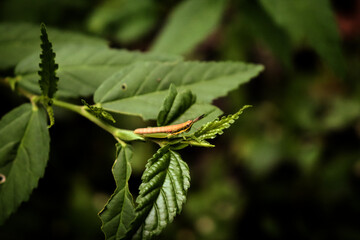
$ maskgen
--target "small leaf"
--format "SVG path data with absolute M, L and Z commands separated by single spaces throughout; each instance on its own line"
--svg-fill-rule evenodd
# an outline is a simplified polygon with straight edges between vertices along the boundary
M 47 127 L 47 120 L 45 111 L 41 108 L 36 108 L 29 104 L 24 104 L 5 115 L 0 121 L 0 174 L 6 177 L 6 181 L 0 185 L 0 225 L 19 207 L 22 201 L 27 201 L 31 193 L 38 183 L 39 179 L 43 176 L 46 165 L 48 159 L 50 138 Z
M 41 63 L 39 64 L 40 70 L 38 73 L 40 77 L 39 84 L 42 91 L 42 95 L 46 97 L 53 98 L 53 97 L 57 90 L 57 83 L 59 79 L 56 75 L 55 71 L 58 69 L 58 65 L 55 62 L 55 54 L 52 49 L 52 45 L 48 38 L 45 25 L 41 23 L 41 39 L 42 43 L 41 46 L 42 52 L 40 55 Z
M 99 214 L 102 221 L 102 231 L 104 232 L 106 239 L 123 239 L 130 228 L 131 223 L 135 217 L 135 213 L 134 209 L 132 196 L 129 190 L 128 182 L 131 175 L 131 166 L 130 162 L 132 157 L 132 149 L 128 146 L 130 145 L 122 146 L 119 143 L 117 146 L 117 157 L 112 168 L 113 175 L 116 183 L 116 189 L 103 209 Z
M 157 121 L 157 126 L 164 126 L 166 121 L 167 115 L 169 114 L 172 104 L 173 104 L 178 93 L 174 84 L 171 84 L 169 89 L 169 93 L 168 94 L 164 100 L 164 102 L 160 111 L 158 114 Z
M 163 52 L 177 54 L 185 54 L 190 51 L 216 29 L 218 23 L 219 23 L 228 1 L 226 0 L 188 0 L 184 1 L 181 1 L 171 14 L 164 28 L 155 42 L 152 48 L 152 51 Z
M 104 108 L 89 105 L 85 100 L 81 99 L 81 101 L 84 105 L 88 107 L 88 109 L 87 110 L 95 116 L 100 119 L 106 120 L 110 121 L 114 123 L 116 122 L 112 115 L 103 109 Z
M 156 119 L 156 114 L 163 104 L 163 100 L 168 94 L 168 89 L 171 84 L 175 84 L 179 92 L 189 90 L 195 94 L 199 103 L 210 103 L 215 99 L 219 97 L 224 96 L 231 90 L 248 81 L 257 75 L 263 68 L 261 65 L 249 64 L 238 62 L 181 62 L 168 63 L 140 62 L 123 69 L 106 80 L 95 92 L 94 101 L 101 104 L 104 109 L 125 114 L 138 115 L 142 116 L 145 120 L 152 119 Z M 123 85 L 127 86 L 125 90 L 121 89 Z
M 180 213 L 183 205 L 186 199 L 186 194 L 190 184 L 190 176 L 187 164 L 182 160 L 180 155 L 174 151 L 170 150 L 168 145 L 159 149 L 148 162 L 142 177 L 142 183 L 140 186 L 140 194 L 136 201 L 138 205 L 135 210 L 136 212 L 136 218 L 132 225 L 132 229 L 128 232 L 128 237 L 132 235 L 137 230 L 136 237 L 142 239 L 150 239 L 154 236 L 159 234 L 170 222 L 172 222 L 176 214 Z
M 175 85 L 171 84 L 169 90 L 169 94 L 165 99 L 162 108 L 159 113 L 158 116 L 157 121 L 157 125 L 160 126 L 168 125 L 169 123 L 173 122 L 186 111 L 194 104 L 196 100 L 196 96 L 191 93 L 191 91 L 184 91 L 179 94 L 178 93 L 176 89 Z
M 139 140 L 144 141 L 145 139 L 139 135 L 134 133 L 135 132 L 131 130 L 117 129 L 114 134 L 114 136 L 124 141 L 132 141 Z
M 204 125 L 196 132 L 195 132 L 193 136 L 195 136 L 196 140 L 198 140 L 202 141 L 206 139 L 212 139 L 216 137 L 216 135 L 220 135 L 223 134 L 223 130 L 229 128 L 231 124 L 232 124 L 238 119 L 239 115 L 241 115 L 244 109 L 251 107 L 250 105 L 244 105 L 238 112 L 234 114 L 223 117 L 221 119 L 217 119 Z
M 136 51 L 119 50 L 103 48 L 97 46 L 82 44 L 84 45 L 70 44 L 57 48 L 56 53 L 56 59 L 59 64 L 59 68 L 57 74 L 61 80 L 59 83 L 57 97 L 85 97 L 94 94 L 95 90 L 109 77 L 123 68 L 139 61 L 172 62 L 182 60 L 177 56 L 161 54 L 147 53 L 143 53 Z M 38 55 L 31 55 L 23 60 L 16 66 L 15 73 L 20 80 L 18 85 L 38 95 L 37 71 L 38 67 L 36 64 Z M 125 91 L 126 86 L 124 85 L 119 88 Z
M 47 103 L 46 102 L 45 106 L 49 119 L 50 123 L 48 127 L 49 128 L 50 128 L 54 125 L 55 121 L 54 112 L 52 106 Z

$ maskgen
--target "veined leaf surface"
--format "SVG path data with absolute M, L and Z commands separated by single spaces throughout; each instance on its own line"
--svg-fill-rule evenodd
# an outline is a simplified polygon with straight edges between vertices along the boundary
M 147 53 L 143 53 L 135 51 L 119 50 L 103 48 L 99 48 L 91 45 L 67 45 L 60 48 L 56 53 L 56 61 L 59 65 L 57 75 L 61 80 L 58 85 L 58 91 L 57 96 L 64 97 L 69 97 L 88 96 L 94 93 L 98 86 L 109 77 L 123 68 L 138 61 L 160 61 L 158 62 L 177 61 L 180 57 L 169 55 Z M 16 66 L 15 73 L 20 78 L 19 85 L 35 93 L 39 92 L 37 81 L 38 77 L 37 73 L 38 69 L 38 54 L 35 54 L 23 60 Z
M 0 121 L 0 173 L 6 177 L 6 181 L 0 185 L 0 224 L 4 222 L 7 217 L 17 209 L 22 202 L 28 200 L 33 189 L 37 186 L 39 179 L 43 176 L 48 158 L 49 150 L 49 144 L 50 140 L 48 131 L 46 114 L 43 109 L 37 108 L 33 108 L 31 104 L 24 104 L 5 115 Z
M 157 152 L 148 162 L 142 177 L 142 183 L 140 186 L 140 194 L 136 201 L 138 204 L 136 208 L 136 218 L 132 225 L 132 229 L 131 232 L 137 231 L 135 238 L 144 239 L 150 239 L 155 235 L 159 234 L 170 222 L 172 222 L 176 214 L 180 213 L 183 205 L 186 199 L 186 194 L 190 184 L 190 176 L 187 164 L 183 161 L 178 153 L 169 149 L 169 146 L 165 146 L 157 151 Z
M 194 133 L 194 137 L 195 136 L 197 140 L 213 139 L 217 136 L 215 135 L 219 135 L 223 134 L 223 130 L 229 128 L 239 117 L 243 112 L 245 109 L 251 107 L 250 105 L 244 105 L 239 111 L 234 114 L 222 117 L 221 119 L 216 119 L 213 121 L 209 122 L 201 127 L 199 130 Z
M 179 93 L 177 91 L 175 85 L 171 85 L 169 89 L 169 91 L 168 95 L 165 99 L 162 107 L 158 115 L 157 120 L 157 125 L 160 126 L 168 125 L 169 123 L 173 122 L 187 110 L 194 104 L 196 100 L 196 96 L 192 94 L 189 90 Z
M 264 68 L 260 65 L 231 62 L 221 62 L 217 63 L 213 62 L 204 63 L 198 62 L 179 62 L 169 63 L 139 62 L 124 69 L 113 75 L 99 87 L 95 93 L 94 100 L 97 103 L 101 103 L 102 107 L 107 110 L 126 114 L 139 115 L 146 119 L 156 119 L 157 113 L 161 107 L 164 100 L 168 93 L 171 82 L 177 86 L 178 91 L 189 90 L 197 96 L 197 102 L 204 103 L 211 103 L 213 99 L 224 96 L 231 90 L 235 89 L 241 84 L 245 83 L 257 75 Z
M 116 189 L 112 195 L 108 202 L 104 208 L 99 214 L 102 221 L 102 229 L 107 239 L 120 239 L 124 238 L 126 234 L 130 227 L 131 222 L 135 219 L 135 212 L 133 204 L 133 200 L 131 194 L 129 190 L 128 182 L 131 175 L 131 168 L 130 161 L 132 157 L 132 149 L 127 145 L 124 147 L 119 144 L 117 146 L 117 158 L 113 166 L 112 170 L 114 178 L 116 182 Z
M 21 23 L 0 23 L 0 69 L 12 68 L 24 58 L 36 52 L 38 57 L 40 50 L 39 25 L 35 24 Z M 69 31 L 61 31 L 48 27 L 47 30 L 51 38 L 55 52 L 62 46 L 65 44 L 76 44 L 83 45 L 81 44 L 93 45 L 99 48 L 107 48 L 107 42 L 99 38 L 92 37 Z M 37 59 L 34 63 L 38 63 Z

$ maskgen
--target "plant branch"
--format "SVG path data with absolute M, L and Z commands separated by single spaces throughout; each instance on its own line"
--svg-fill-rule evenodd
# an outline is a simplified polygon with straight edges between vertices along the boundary
M 105 122 L 98 118 L 94 115 L 87 111 L 88 106 L 81 106 L 75 105 L 70 103 L 55 99 L 53 99 L 53 105 L 61 107 L 70 110 L 79 114 L 91 121 L 108 132 L 113 135 L 116 140 L 124 146 L 125 145 L 126 145 L 124 141 L 143 140 L 141 137 L 133 133 L 133 131 L 122 129 L 117 128 Z
M 86 110 L 89 108 L 86 106 L 81 106 L 73 104 L 56 99 L 52 99 L 53 105 L 67 109 L 77 113 L 91 121 L 108 132 L 113 135 L 116 140 L 122 145 L 124 146 L 127 144 L 123 141 L 145 140 L 140 135 L 135 134 L 130 130 L 120 129 L 113 126 L 101 120 Z M 30 100 L 33 105 L 41 99 L 41 96 L 32 93 L 20 87 L 15 87 L 16 91 Z M 5 85 L 11 88 L 10 80 L 7 78 L 0 78 L 0 83 Z

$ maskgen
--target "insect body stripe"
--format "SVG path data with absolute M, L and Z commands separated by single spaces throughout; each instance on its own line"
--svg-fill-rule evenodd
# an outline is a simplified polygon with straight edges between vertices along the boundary
M 184 123 L 174 125 L 159 127 L 152 127 L 135 129 L 134 133 L 138 134 L 142 134 L 161 133 L 172 133 L 180 131 L 187 128 L 191 126 L 192 125 L 192 121 L 190 120 Z M 188 126 L 189 124 L 190 126 Z
M 173 135 L 177 134 L 190 130 L 191 126 L 196 122 L 204 117 L 204 114 L 193 120 L 189 120 L 183 123 L 174 125 L 160 127 L 156 127 L 140 128 L 134 130 L 134 133 L 139 134 L 143 134 L 143 135 L 147 134 L 160 133 L 168 133 Z

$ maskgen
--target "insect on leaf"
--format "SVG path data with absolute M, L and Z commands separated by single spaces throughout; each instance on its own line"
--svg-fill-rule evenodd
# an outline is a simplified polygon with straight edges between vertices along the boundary
M 261 65 L 247 64 L 239 62 L 180 62 L 169 63 L 149 62 L 139 62 L 125 68 L 109 77 L 96 91 L 94 97 L 94 102 L 100 104 L 106 110 L 126 114 L 137 115 L 142 116 L 144 120 L 157 118 L 157 113 L 163 104 L 163 100 L 168 94 L 168 90 L 172 82 L 176 85 L 179 92 L 187 89 L 196 94 L 196 98 L 197 103 L 212 103 L 213 100 L 219 97 L 224 96 L 231 90 L 247 82 L 252 78 L 258 75 L 263 68 Z M 122 86 L 126 86 L 126 91 L 122 90 Z M 188 120 L 198 116 L 190 116 Z

